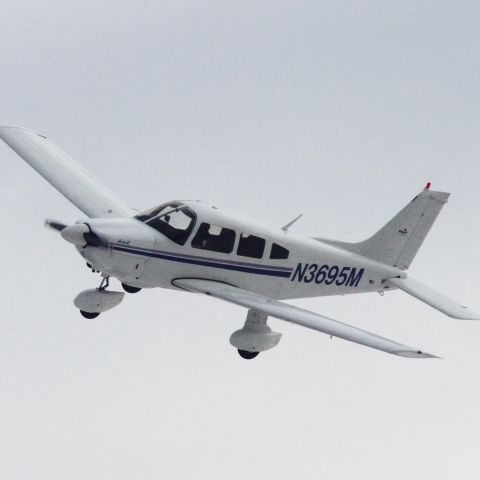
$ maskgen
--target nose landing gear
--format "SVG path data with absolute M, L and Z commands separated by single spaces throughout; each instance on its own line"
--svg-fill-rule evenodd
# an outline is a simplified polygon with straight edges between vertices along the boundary
M 123 292 L 107 291 L 106 289 L 109 285 L 109 277 L 105 274 L 98 288 L 85 290 L 75 297 L 74 304 L 80 311 L 81 315 L 86 318 L 91 319 L 98 317 L 100 313 L 107 311 L 121 303 L 125 294 Z

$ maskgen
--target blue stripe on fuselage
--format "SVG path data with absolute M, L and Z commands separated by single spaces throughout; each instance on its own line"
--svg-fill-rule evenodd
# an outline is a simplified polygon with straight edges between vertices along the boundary
M 289 278 L 293 269 L 283 269 L 285 270 L 272 269 L 267 266 L 227 263 L 222 260 L 216 261 L 202 259 L 202 257 L 185 256 L 152 250 L 138 249 L 134 247 L 130 247 L 117 245 L 112 245 L 111 248 L 117 251 L 155 258 L 182 263 L 204 266 L 248 273 L 288 278 Z

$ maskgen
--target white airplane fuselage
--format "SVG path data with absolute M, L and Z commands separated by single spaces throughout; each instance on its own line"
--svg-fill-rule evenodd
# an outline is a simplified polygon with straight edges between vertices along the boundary
M 210 205 L 199 202 L 183 202 L 195 216 L 195 224 L 183 245 L 178 244 L 150 226 L 135 218 L 119 219 L 90 219 L 86 221 L 92 230 L 107 242 L 107 247 L 86 246 L 77 249 L 95 269 L 118 279 L 125 284 L 141 288 L 159 287 L 176 289 L 174 280 L 184 278 L 200 278 L 223 282 L 277 299 L 297 298 L 382 291 L 387 287 L 381 282 L 386 279 L 406 275 L 400 270 L 314 239 L 299 236 L 275 226 L 231 213 L 227 214 Z M 227 253 L 191 246 L 203 223 L 235 231 L 232 251 Z M 245 236 L 253 235 L 265 241 L 261 258 L 238 254 L 241 234 Z M 273 243 L 288 251 L 288 258 L 270 259 Z

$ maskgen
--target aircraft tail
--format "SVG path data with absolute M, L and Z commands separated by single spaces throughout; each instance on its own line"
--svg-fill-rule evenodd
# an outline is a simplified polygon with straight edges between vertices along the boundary
M 448 202 L 449 193 L 434 191 L 430 191 L 430 182 L 426 188 L 374 235 L 365 241 L 357 243 L 350 243 L 317 238 L 324 242 L 399 268 L 403 270 L 407 270 L 425 239 L 444 204 Z

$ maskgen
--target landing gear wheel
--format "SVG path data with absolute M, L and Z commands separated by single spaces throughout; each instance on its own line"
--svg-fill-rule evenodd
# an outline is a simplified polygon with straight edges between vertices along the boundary
M 93 319 L 99 316 L 101 314 L 98 312 L 88 312 L 81 310 L 80 311 L 81 315 L 86 318 L 89 319 Z
M 252 352 L 244 350 L 238 349 L 238 352 L 241 357 L 245 359 L 252 359 L 258 356 L 260 352 Z
M 122 286 L 124 290 L 128 293 L 132 293 L 131 294 L 139 292 L 142 289 L 140 288 L 131 286 L 124 283 L 122 283 Z

